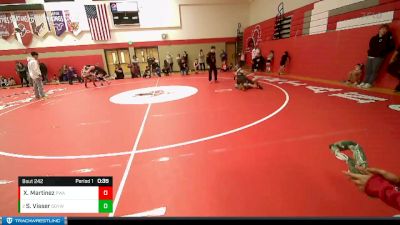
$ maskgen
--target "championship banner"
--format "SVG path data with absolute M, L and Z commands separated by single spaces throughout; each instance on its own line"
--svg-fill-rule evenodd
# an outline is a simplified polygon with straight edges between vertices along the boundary
M 25 46 L 30 46 L 28 45 L 32 42 L 33 36 L 30 24 L 30 20 L 29 16 L 27 12 L 14 12 L 15 20 L 13 23 L 16 31 L 15 33 L 17 40 Z
M 46 11 L 45 13 L 47 20 L 49 28 L 50 33 L 55 34 L 55 29 L 52 17 L 52 15 L 51 11 Z
M 55 30 L 56 36 L 60 36 L 67 30 L 66 28 L 65 21 L 63 16 L 63 12 L 61 11 L 51 11 L 51 15 L 53 24 Z
M 65 10 L 64 12 L 65 20 L 67 25 L 68 31 L 73 33 L 76 37 L 82 31 L 79 22 L 79 16 L 75 13 L 76 14 L 71 14 L 69 10 Z
M 34 34 L 39 37 L 43 38 L 46 34 L 50 32 L 46 17 L 45 13 L 44 12 L 40 13 L 28 12 L 33 33 Z
M 14 31 L 14 26 L 11 17 L 11 13 L 0 13 L 0 37 L 6 40 L 13 35 Z

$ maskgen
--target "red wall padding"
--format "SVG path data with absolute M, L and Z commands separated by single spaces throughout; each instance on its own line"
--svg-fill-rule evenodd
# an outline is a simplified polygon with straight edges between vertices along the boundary
M 303 16 L 305 11 L 312 9 L 313 4 L 286 14 L 293 15 L 293 23 L 297 25 L 296 28 L 292 28 L 292 37 L 287 39 L 277 40 L 271 40 L 275 18 L 256 24 L 261 26 L 262 34 L 262 41 L 259 45 L 263 55 L 266 56 L 270 50 L 275 50 L 275 61 L 273 67 L 274 71 L 278 71 L 280 58 L 284 51 L 288 50 L 292 58 L 289 68 L 289 72 L 295 75 L 319 78 L 330 80 L 344 80 L 347 76 L 348 71 L 352 69 L 356 63 L 365 63 L 367 58 L 367 51 L 370 38 L 378 32 L 379 26 L 372 26 L 341 31 L 333 31 L 322 34 L 315 35 L 295 36 L 293 30 L 302 30 L 297 26 L 304 20 L 300 17 Z M 390 9 L 383 5 L 368 9 L 372 12 L 382 12 L 383 8 L 387 10 L 396 10 L 394 22 L 390 24 L 391 30 L 394 36 L 396 43 L 400 44 L 400 39 L 399 2 L 391 0 L 389 4 L 394 7 Z M 393 88 L 397 84 L 397 80 L 385 72 L 386 67 L 391 55 L 387 58 L 376 83 L 378 87 Z M 360 10 L 339 16 L 345 19 L 359 17 Z M 246 41 L 255 26 L 255 24 L 246 29 L 244 33 L 244 44 L 246 47 Z M 246 58 L 249 65 L 250 63 L 251 53 L 247 53 Z M 340 17 L 336 16 L 335 20 Z
M 79 74 L 84 65 L 89 64 L 97 64 L 103 67 L 103 59 L 101 55 L 89 55 L 87 56 L 75 56 L 67 57 L 49 58 L 45 58 L 41 59 L 39 58 L 41 62 L 45 63 L 48 69 L 48 75 L 49 79 L 52 79 L 54 74 L 58 77 L 58 72 L 62 65 L 64 64 L 73 66 Z M 15 67 L 15 60 L 13 61 L 0 61 L 0 75 L 8 77 L 13 76 L 17 83 L 20 84 L 20 80 L 18 75 L 16 74 Z M 26 66 L 27 61 L 23 59 L 23 62 Z

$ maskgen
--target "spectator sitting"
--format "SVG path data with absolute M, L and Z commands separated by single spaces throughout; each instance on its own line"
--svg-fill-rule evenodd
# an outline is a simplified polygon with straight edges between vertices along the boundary
M 399 82 L 394 91 L 396 92 L 400 92 L 400 46 L 395 52 L 393 55 L 391 59 L 387 71 L 388 69 L 388 73 L 394 76 L 398 79 L 399 79 Z
M 151 77 L 151 71 L 149 66 L 146 66 L 146 68 L 143 74 L 143 78 L 149 77 L 150 79 Z
M 16 85 L 16 82 L 13 77 L 10 77 L 8 80 L 8 86 L 12 86 Z
M 156 61 L 153 63 L 153 68 L 154 72 L 157 76 L 161 77 L 161 69 L 158 63 L 158 60 L 154 60 Z
M 60 84 L 59 80 L 55 74 L 53 76 L 52 83 L 59 84 Z
M 69 65 L 67 74 L 68 80 L 70 85 L 73 85 L 73 80 L 76 76 L 77 78 L 77 75 L 74 70 L 72 66 L 70 66 Z
M 226 72 L 229 70 L 228 65 L 227 67 L 226 63 L 223 63 L 221 67 L 221 71 Z
M 290 63 L 291 57 L 289 55 L 288 51 L 285 51 L 281 58 L 280 65 L 280 69 L 278 74 L 280 75 L 285 74 L 287 65 Z
M 0 85 L 1 87 L 5 87 L 8 86 L 8 80 L 4 77 L 0 76 Z
M 188 75 L 189 70 L 188 65 L 186 60 L 182 57 L 181 62 L 181 74 L 184 75 Z
M 59 80 L 60 82 L 65 81 L 69 80 L 68 79 L 68 74 L 67 76 L 68 70 L 68 69 L 67 65 L 64 65 L 60 68 L 59 73 Z
M 349 72 L 348 79 L 344 82 L 349 85 L 352 84 L 356 86 L 360 81 L 361 80 L 363 64 L 359 63 L 360 64 L 356 64 L 353 70 Z
M 171 63 L 167 60 L 165 58 L 164 62 L 164 65 L 162 71 L 165 75 L 165 76 L 169 76 L 169 74 L 171 71 Z
M 124 73 L 122 68 L 120 64 L 119 64 L 115 67 L 115 71 L 116 77 L 115 79 L 124 79 Z
M 149 56 L 151 57 L 148 57 L 147 62 L 149 67 L 152 74 L 154 73 L 154 70 L 153 65 L 155 61 L 155 58 L 153 56 Z
M 271 66 L 273 61 L 274 56 L 274 52 L 275 51 L 271 50 L 267 57 L 266 64 L 266 70 L 268 73 L 272 72 Z

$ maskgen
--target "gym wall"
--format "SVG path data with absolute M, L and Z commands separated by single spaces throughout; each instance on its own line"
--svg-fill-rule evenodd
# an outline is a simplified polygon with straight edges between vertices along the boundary
M 44 3 L 46 10 L 60 10 L 60 7 L 80 12 L 84 18 L 80 18 L 80 25 L 84 31 L 76 36 L 69 32 L 64 33 L 62 36 L 58 37 L 53 34 L 48 34 L 43 38 L 34 37 L 32 42 L 27 48 L 45 48 L 57 46 L 93 45 L 100 44 L 159 41 L 162 41 L 162 34 L 168 34 L 167 40 L 181 40 L 211 38 L 236 37 L 237 24 L 241 23 L 243 28 L 248 26 L 247 20 L 248 8 L 248 4 L 234 1 L 231 4 L 228 0 L 224 0 L 225 4 L 214 4 L 204 3 L 200 0 L 194 1 L 192 3 L 182 4 L 180 2 L 187 2 L 182 0 L 171 1 L 161 0 L 139 0 L 139 9 L 143 15 L 140 15 L 141 24 L 140 27 L 134 26 L 123 26 L 115 27 L 110 20 L 111 28 L 111 34 L 112 40 L 106 41 L 93 41 L 89 31 L 83 5 L 88 4 L 95 4 L 104 3 L 101 1 L 84 0 L 80 1 L 59 3 Z M 7 41 L 0 38 L 0 50 L 28 49 L 13 38 L 11 38 Z M 157 9 L 164 9 L 155 11 L 152 4 L 163 5 Z M 29 3 L 40 3 L 44 0 L 30 0 Z M 109 4 L 109 1 L 104 1 L 105 4 Z M 167 13 L 168 9 L 172 11 Z
M 1 75 L 10 76 L 16 76 L 15 69 L 15 59 L 20 59 L 24 62 L 31 51 L 39 51 L 41 60 L 49 67 L 49 74 L 57 73 L 62 64 L 69 64 L 79 70 L 85 64 L 98 63 L 108 69 L 104 56 L 104 49 L 129 48 L 132 52 L 134 48 L 158 46 L 162 49 L 172 48 L 171 53 L 186 50 L 189 54 L 196 53 L 191 59 L 196 56 L 199 49 L 196 44 L 203 45 L 206 51 L 213 44 L 224 46 L 226 42 L 235 42 L 237 24 L 241 23 L 243 28 L 247 26 L 248 4 L 241 1 L 216 0 L 212 1 L 190 0 L 177 0 L 173 1 L 157 0 L 139 0 L 139 9 L 144 15 L 141 19 L 141 27 L 127 26 L 114 27 L 111 33 L 112 41 L 93 41 L 89 31 L 84 31 L 75 37 L 72 33 L 66 32 L 61 37 L 57 37 L 53 34 L 47 34 L 43 39 L 35 37 L 30 45 L 26 47 L 21 44 L 14 38 L 7 40 L 0 39 L 0 52 L 0 56 Z M 27 3 L 44 3 L 46 10 L 54 10 L 62 8 L 73 10 L 76 4 L 98 4 L 104 2 L 87 0 L 59 3 L 45 3 L 41 0 L 27 0 Z M 155 3 L 163 4 L 162 11 L 154 11 L 150 6 Z M 164 41 L 160 35 L 164 33 L 168 34 L 168 38 Z M 88 56 L 85 51 L 96 52 Z M 165 57 L 165 53 L 160 53 L 161 59 Z M 110 1 L 104 1 L 107 5 Z M 20 78 L 16 78 L 17 84 Z M 86 55 L 81 57 L 81 53 Z M 193 62 L 191 60 L 190 68 Z M 85 27 L 84 23 L 80 24 Z
M 280 58 L 284 51 L 288 50 L 292 58 L 289 68 L 290 73 L 295 75 L 341 81 L 346 79 L 349 71 L 358 63 L 366 63 L 369 41 L 372 36 L 377 34 L 380 24 L 389 23 L 396 43 L 400 44 L 400 1 L 392 0 L 372 0 L 342 1 L 324 0 L 314 4 L 310 4 L 295 10 L 286 13 L 287 16 L 292 16 L 291 37 L 286 39 L 276 40 L 272 40 L 273 28 L 275 22 L 275 18 L 270 19 L 246 28 L 244 36 L 244 44 L 246 47 L 246 41 L 253 36 L 253 31 L 257 29 L 261 31 L 261 38 L 259 41 L 259 45 L 264 56 L 271 50 L 275 50 L 275 59 L 273 67 L 274 72 L 278 70 Z M 386 67 L 391 56 L 386 59 L 375 86 L 387 88 L 393 88 L 397 83 L 396 79 L 386 73 Z M 319 13 L 323 12 L 328 11 L 328 17 L 319 20 L 318 24 L 310 22 L 310 18 L 314 18 Z M 252 63 L 248 52 L 246 58 L 248 64 Z M 337 8 L 339 3 L 348 4 Z
M 48 78 L 52 80 L 54 74 L 58 77 L 59 73 L 59 69 L 64 65 L 71 65 L 77 70 L 78 74 L 85 64 L 97 64 L 103 67 L 105 61 L 104 50 L 78 50 L 76 51 L 56 52 L 40 53 L 40 61 L 47 65 L 48 71 Z M 7 75 L 7 77 L 12 76 L 19 85 L 21 81 L 15 71 L 15 62 L 20 61 L 27 65 L 27 54 L 20 54 L 14 55 L 0 56 L 0 62 L 1 74 Z
M 282 1 L 284 4 L 285 13 L 286 12 L 292 11 L 315 2 L 320 1 L 318 0 L 303 0 L 299 1 L 291 0 L 250 0 L 249 11 L 249 24 L 252 25 L 256 24 L 275 17 L 278 13 L 278 6 Z M 342 0 L 337 0 L 340 1 Z
M 174 71 L 179 71 L 176 59 L 177 54 L 183 54 L 183 51 L 186 51 L 188 54 L 189 64 L 189 68 L 193 70 L 193 66 L 194 60 L 199 57 L 198 56 L 200 49 L 203 49 L 204 54 L 206 55 L 209 51 L 211 46 L 213 45 L 216 47 L 217 61 L 217 63 L 218 67 L 221 63 L 221 61 L 219 56 L 221 49 L 225 50 L 225 42 L 218 42 L 214 43 L 194 44 L 175 45 L 161 46 L 159 48 L 160 65 L 162 66 L 163 64 L 164 59 L 165 59 L 168 52 L 173 56 L 174 60 Z

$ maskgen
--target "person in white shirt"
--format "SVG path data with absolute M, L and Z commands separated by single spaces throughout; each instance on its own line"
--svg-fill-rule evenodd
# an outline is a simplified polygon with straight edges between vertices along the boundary
M 16 84 L 16 83 L 13 77 L 10 77 L 8 81 L 8 85 L 11 86 L 17 85 Z
M 254 47 L 251 53 L 252 55 L 252 61 L 256 58 L 257 54 L 257 50 L 256 47 Z
M 205 71 L 205 64 L 206 56 L 204 54 L 202 49 L 201 48 L 199 54 L 198 58 L 199 66 L 199 70 Z
M 31 55 L 33 57 L 29 57 L 28 60 L 28 69 L 30 78 L 32 79 L 34 91 L 36 99 L 38 99 L 46 97 L 44 93 L 43 88 L 42 77 L 38 60 L 38 53 L 36 52 L 32 52 Z
M 173 59 L 172 55 L 168 52 L 166 58 L 167 63 L 169 64 L 170 72 L 174 71 L 173 70 L 173 66 L 174 62 L 173 64 Z

